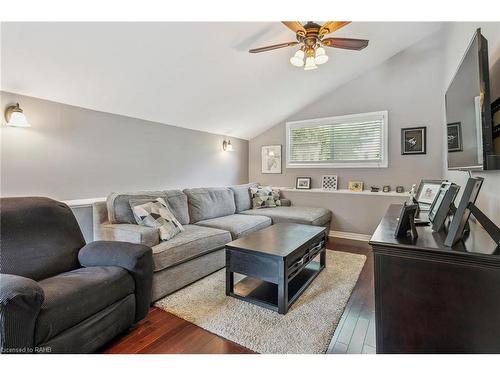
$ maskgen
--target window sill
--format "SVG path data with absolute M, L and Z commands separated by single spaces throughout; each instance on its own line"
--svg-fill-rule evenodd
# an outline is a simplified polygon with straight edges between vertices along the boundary
M 373 169 L 381 169 L 388 168 L 388 162 L 383 161 L 379 163 L 335 163 L 313 164 L 292 164 L 286 163 L 286 168 L 295 169 L 307 169 L 311 168 L 334 169 L 364 168 Z

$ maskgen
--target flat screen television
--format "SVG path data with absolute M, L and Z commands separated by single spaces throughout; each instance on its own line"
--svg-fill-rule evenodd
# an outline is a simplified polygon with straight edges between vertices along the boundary
M 446 105 L 447 141 L 448 151 L 447 155 L 448 169 L 465 170 L 481 170 L 500 169 L 500 156 L 495 151 L 493 140 L 492 110 L 491 106 L 487 41 L 478 29 L 469 45 L 456 73 L 451 82 L 445 97 Z

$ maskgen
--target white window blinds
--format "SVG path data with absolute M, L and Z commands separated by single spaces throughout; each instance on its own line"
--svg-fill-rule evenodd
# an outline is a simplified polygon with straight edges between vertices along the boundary
M 336 117 L 287 123 L 287 167 L 293 167 L 383 167 L 387 166 L 386 148 L 387 118 L 387 111 Z

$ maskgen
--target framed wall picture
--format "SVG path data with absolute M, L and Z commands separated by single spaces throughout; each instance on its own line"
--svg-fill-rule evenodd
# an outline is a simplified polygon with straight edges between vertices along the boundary
M 305 190 L 311 189 L 311 177 L 297 177 L 296 180 L 296 189 L 300 189 Z
M 322 189 L 325 190 L 337 190 L 338 182 L 338 180 L 337 175 L 323 175 L 322 178 Z
M 462 143 L 461 123 L 460 122 L 457 122 L 453 123 L 447 124 L 447 134 L 448 152 L 458 152 L 463 150 Z
M 267 146 L 262 146 L 261 153 L 261 166 L 262 164 L 261 172 L 264 174 L 282 174 L 282 145 L 269 145 Z
M 401 154 L 403 155 L 426 154 L 426 126 L 420 127 L 405 128 L 401 129 Z

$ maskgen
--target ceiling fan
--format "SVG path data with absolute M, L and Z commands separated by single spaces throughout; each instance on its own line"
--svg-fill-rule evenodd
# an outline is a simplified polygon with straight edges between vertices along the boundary
M 251 53 L 258 53 L 286 47 L 292 47 L 298 45 L 301 47 L 290 59 L 290 63 L 297 67 L 304 67 L 304 70 L 311 70 L 316 69 L 318 65 L 324 64 L 329 60 L 324 47 L 329 47 L 353 50 L 360 50 L 368 46 L 369 41 L 362 39 L 338 38 L 332 37 L 324 38 L 329 34 L 347 25 L 351 21 L 329 21 L 323 24 L 322 26 L 314 22 L 309 21 L 304 25 L 297 21 L 282 21 L 284 25 L 296 33 L 296 41 L 272 45 L 248 50 Z

